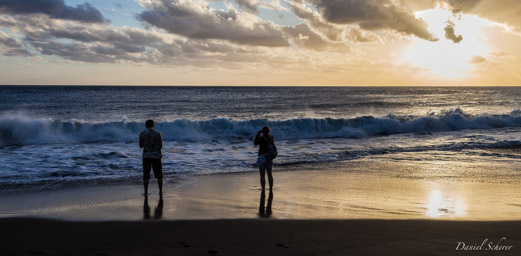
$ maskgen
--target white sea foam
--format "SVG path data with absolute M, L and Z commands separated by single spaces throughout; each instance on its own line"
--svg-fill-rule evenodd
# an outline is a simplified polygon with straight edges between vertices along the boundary
M 460 109 L 418 117 L 389 115 L 382 117 L 365 116 L 346 119 L 338 119 L 324 118 L 320 119 L 304 118 L 285 120 L 272 120 L 260 119 L 245 121 L 238 121 L 227 119 L 214 119 L 202 121 L 180 119 L 156 123 L 156 129 L 162 132 L 165 141 L 207 142 L 213 140 L 230 139 L 237 140 L 248 140 L 263 126 L 267 125 L 271 127 L 276 140 L 334 138 L 363 138 L 384 135 L 415 133 L 430 133 L 471 129 L 491 129 L 511 127 L 521 127 L 521 117 L 516 109 L 509 114 L 499 115 L 480 115 L 474 116 L 467 114 Z M 142 122 L 128 122 L 124 120 L 117 122 L 89 122 L 78 120 L 60 120 L 40 118 L 32 118 L 22 115 L 0 117 L 0 146 L 63 143 L 73 144 L 99 142 L 133 142 L 137 140 L 137 134 L 144 128 Z

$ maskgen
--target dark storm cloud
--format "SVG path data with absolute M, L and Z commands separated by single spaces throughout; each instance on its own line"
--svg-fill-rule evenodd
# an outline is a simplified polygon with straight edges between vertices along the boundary
M 190 2 L 161 0 L 147 6 L 148 10 L 139 14 L 139 18 L 151 25 L 165 30 L 171 33 L 180 35 L 195 39 L 213 39 L 226 40 L 238 44 L 262 46 L 275 47 L 289 46 L 288 42 L 280 28 L 275 23 L 256 20 L 249 16 L 244 16 L 233 9 L 227 11 L 210 9 L 206 2 L 198 1 Z
M 422 19 L 416 18 L 412 12 L 407 6 L 388 0 L 310 0 L 312 2 L 327 21 L 337 24 L 358 24 L 361 29 L 368 30 L 390 29 L 403 34 L 414 35 L 425 40 L 434 41 L 439 40 L 427 30 L 427 24 Z
M 35 14 L 39 13 L 48 15 L 53 18 L 60 19 L 74 20 L 78 21 L 99 23 L 106 22 L 100 11 L 88 3 L 73 7 L 65 5 L 64 0 L 0 0 L 0 12 L 3 12 L 11 14 Z

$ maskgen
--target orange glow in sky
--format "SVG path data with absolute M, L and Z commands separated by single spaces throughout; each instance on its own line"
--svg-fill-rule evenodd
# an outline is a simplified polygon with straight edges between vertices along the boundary
M 521 66 L 521 7 L 516 0 L 496 1 L 492 0 L 464 1 L 455 7 L 447 0 L 402 1 L 380 0 L 369 1 L 283 0 L 222 1 L 174 0 L 168 2 L 157 0 L 118 1 L 110 0 L 93 3 L 85 0 L 47 1 L 47 8 L 10 1 L 0 4 L 0 84 L 189 85 L 368 85 L 377 86 L 400 85 L 521 85 L 521 76 L 518 71 Z M 70 13 L 54 12 L 59 9 Z

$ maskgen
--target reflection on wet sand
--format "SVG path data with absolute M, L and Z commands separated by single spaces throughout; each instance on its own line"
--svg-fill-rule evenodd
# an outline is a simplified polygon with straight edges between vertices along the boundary
M 156 207 L 154 210 L 154 214 L 153 219 L 161 219 L 163 215 L 163 199 L 164 198 L 160 197 Z M 145 197 L 144 201 L 143 212 L 143 218 L 146 219 L 150 219 L 151 217 L 150 212 L 150 208 L 148 202 L 148 197 Z
M 267 205 L 264 203 L 266 203 L 264 190 L 261 194 L 258 214 L 260 218 L 268 218 L 270 217 L 272 213 L 272 208 L 271 210 L 273 197 L 273 193 L 271 190 L 269 193 Z
M 447 217 L 465 217 L 467 213 L 467 205 L 465 199 L 461 196 L 453 195 L 449 195 L 443 194 L 442 190 L 436 189 L 432 189 L 429 195 L 428 202 L 426 207 L 427 211 L 426 213 L 428 217 L 434 218 Z

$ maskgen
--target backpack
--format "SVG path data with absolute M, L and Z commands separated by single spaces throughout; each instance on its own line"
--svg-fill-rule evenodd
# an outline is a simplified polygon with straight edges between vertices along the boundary
M 271 139 L 269 139 L 268 142 L 266 156 L 267 159 L 270 160 L 275 159 L 278 154 L 277 149 L 275 145 L 273 140 Z

